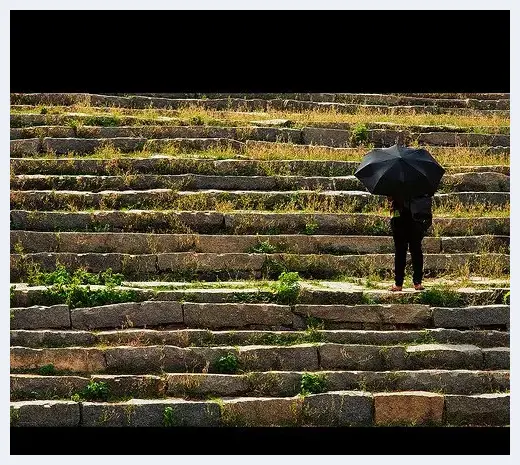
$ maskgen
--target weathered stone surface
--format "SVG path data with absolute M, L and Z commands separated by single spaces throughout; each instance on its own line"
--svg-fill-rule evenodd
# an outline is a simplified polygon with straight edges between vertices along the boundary
M 222 421 L 225 426 L 296 426 L 300 423 L 303 403 L 301 399 L 297 398 L 238 398 L 234 399 L 224 400 L 224 404 L 222 408 Z
M 450 207 L 454 205 L 462 204 L 466 206 L 482 204 L 485 204 L 491 207 L 499 206 L 500 207 L 505 205 L 510 202 L 510 192 L 450 192 L 452 193 L 437 194 L 433 197 L 433 203 L 434 207 L 443 206 Z
M 75 376 L 44 376 L 20 374 L 10 374 L 10 389 L 11 399 L 49 399 L 57 397 L 64 398 L 70 398 L 71 395 L 80 391 L 86 387 L 90 378 Z
M 445 253 L 475 252 L 498 251 L 509 253 L 509 246 L 510 240 L 509 236 L 489 236 L 450 237 L 445 237 L 441 238 L 442 250 Z
M 58 238 L 56 234 L 52 233 L 29 231 L 10 231 L 10 236 L 11 252 L 16 252 L 15 248 L 19 243 L 24 252 L 58 252 Z
M 483 357 L 484 369 L 510 369 L 510 351 L 509 347 L 499 347 L 497 348 L 490 348 L 482 349 Z
M 428 392 L 414 391 L 410 392 L 388 393 L 378 393 L 374 394 L 375 425 L 418 425 L 422 424 L 437 425 L 442 423 L 443 419 L 444 399 L 443 395 Z
M 292 315 L 290 306 L 270 304 L 204 304 L 186 303 L 184 306 L 184 317 L 186 325 L 193 327 L 198 327 L 216 329 L 229 327 L 244 328 L 251 326 L 257 327 L 258 326 L 275 327 L 284 326 L 288 327 L 292 326 Z
M 486 306 L 477 306 L 457 308 L 448 308 L 438 307 L 432 308 L 433 316 L 434 326 L 446 328 L 464 328 L 479 327 L 493 325 L 509 325 L 509 319 L 510 305 L 488 305 Z
M 321 368 L 326 369 L 366 370 L 379 370 L 383 369 L 383 362 L 381 352 L 381 347 L 375 346 L 353 345 L 347 345 L 326 343 L 318 347 L 319 352 Z
M 458 145 L 481 146 L 485 145 L 490 146 L 510 146 L 510 139 L 509 135 L 487 134 L 456 133 L 444 132 L 433 132 L 431 133 L 413 134 L 412 137 L 416 138 L 419 144 L 424 145 L 429 145 L 454 146 Z
M 321 372 L 326 378 L 328 390 L 361 390 L 373 392 L 418 391 L 439 392 L 457 394 L 472 394 L 509 389 L 509 371 L 481 371 L 459 370 L 395 370 L 393 371 L 325 371 Z
M 144 148 L 150 151 L 160 151 L 167 147 L 175 147 L 180 150 L 189 152 L 194 151 L 202 151 L 212 149 L 227 149 L 237 153 L 243 152 L 245 146 L 243 142 L 227 138 L 175 138 L 171 139 L 147 139 Z M 139 148 L 134 148 L 134 150 L 141 149 Z
M 240 252 L 242 253 L 250 251 L 253 247 L 257 246 L 262 239 L 252 236 L 215 235 L 199 235 L 194 238 L 194 247 L 196 252 L 201 253 L 233 253 Z
M 316 347 L 308 344 L 303 344 L 299 345 L 278 347 L 276 346 L 253 346 L 239 347 L 238 357 L 241 367 L 248 371 L 289 370 L 300 371 L 311 371 L 319 369 L 318 362 L 318 353 Z
M 265 260 L 264 254 L 208 254 L 186 253 L 171 253 L 169 254 L 159 254 L 157 257 L 157 265 L 160 271 L 176 271 L 184 269 L 191 269 L 199 271 L 232 270 L 242 270 L 249 271 L 260 270 Z
M 72 127 L 58 126 L 39 126 L 35 127 L 13 128 L 10 129 L 10 140 L 21 139 L 26 139 L 43 137 L 66 138 L 75 137 L 75 132 Z
M 312 394 L 304 398 L 303 407 L 304 422 L 309 425 L 322 426 L 368 426 L 372 425 L 373 419 L 373 398 L 371 394 L 363 392 L 338 391 L 319 394 Z
M 106 367 L 105 359 L 102 351 L 94 348 L 50 348 L 36 349 L 20 347 L 11 347 L 11 356 L 10 361 L 11 369 L 36 369 L 42 366 L 52 364 L 56 370 L 70 371 L 75 372 L 97 372 L 104 371 Z
M 80 404 L 70 401 L 45 400 L 43 401 L 29 401 L 11 402 L 10 409 L 11 426 L 20 427 L 75 427 L 80 425 Z
M 508 192 L 510 189 L 510 177 L 504 174 L 495 172 L 474 172 L 470 173 L 459 173 L 444 175 L 440 187 L 444 187 L 446 189 L 459 191 L 463 192 L 474 191 L 501 192 Z
M 407 361 L 409 369 L 425 369 L 429 368 L 456 369 L 464 368 L 471 369 L 478 369 L 482 367 L 483 361 L 482 349 L 472 345 L 429 344 L 421 344 L 406 347 L 406 352 L 408 356 Z
M 42 149 L 45 152 L 53 152 L 57 154 L 65 154 L 71 152 L 78 154 L 89 154 L 93 153 L 104 146 L 110 146 L 123 152 L 142 150 L 147 139 L 142 138 L 120 137 L 122 138 L 96 139 L 64 138 L 43 138 Z
M 442 329 L 433 329 L 429 331 L 436 342 L 448 344 L 466 344 L 475 345 L 482 348 L 491 347 L 498 347 L 509 346 L 509 332 L 494 330 L 474 330 Z
M 170 345 L 179 347 L 200 346 L 212 340 L 212 333 L 206 330 L 191 329 L 173 330 L 130 329 L 126 330 L 101 331 L 96 334 L 96 338 L 101 344 L 114 345 Z
M 85 346 L 92 346 L 98 341 L 95 335 L 86 331 L 72 331 L 34 330 L 10 330 L 10 346 L 20 346 L 36 348 L 43 347 Z
M 304 252 L 298 251 L 301 253 L 313 253 L 317 252 L 322 253 L 383 253 L 394 252 L 394 246 L 392 236 L 364 236 L 360 235 L 350 236 L 340 236 L 321 235 L 317 236 L 308 236 L 306 240 L 316 247 Z M 428 253 L 440 253 L 440 238 L 426 237 L 423 241 L 423 252 Z
M 302 129 L 302 140 L 304 144 L 311 145 L 324 145 L 334 147 L 349 147 L 350 143 L 351 131 L 332 129 L 314 128 L 306 127 Z
M 266 372 L 250 372 L 245 375 L 248 385 L 248 393 L 254 396 L 281 397 L 287 397 L 294 396 L 300 393 L 301 389 L 301 385 L 302 373 L 298 372 L 282 371 L 271 370 Z
M 293 310 L 300 315 L 311 316 L 332 323 L 339 322 L 393 324 L 408 324 L 420 326 L 428 325 L 430 321 L 430 311 L 428 305 L 410 304 L 400 304 L 384 305 L 381 304 L 377 305 L 355 305 L 351 306 L 343 305 L 296 305 Z
M 155 326 L 163 324 L 182 323 L 183 319 L 182 307 L 179 302 L 165 301 L 147 301 L 145 302 L 133 302 L 112 304 L 89 308 L 78 308 L 71 310 L 72 327 L 78 329 L 94 329 L 94 328 Z
M 121 398 L 130 396 L 136 398 L 148 398 L 161 397 L 165 394 L 166 386 L 166 381 L 159 376 L 149 375 L 94 375 L 90 378 L 95 382 L 102 382 L 106 384 L 108 389 L 109 395 L 115 398 Z
M 106 349 L 105 353 L 108 372 L 120 374 L 121 373 L 157 373 L 163 371 L 185 371 L 187 366 L 193 363 L 193 356 L 189 349 L 182 348 L 171 346 L 156 346 L 136 347 L 127 346 L 123 347 L 111 347 Z
M 90 252 L 113 253 L 126 253 L 131 254 L 148 253 L 152 253 L 150 245 L 151 240 L 150 235 L 129 233 L 95 233 L 61 232 L 59 235 L 59 248 L 60 252 L 74 252 L 81 253 Z
M 101 233 L 61 232 L 57 234 L 53 233 L 29 231 L 11 231 L 11 251 L 14 251 L 14 245 L 20 243 L 25 252 L 44 252 L 107 253 L 146 254 L 195 251 L 201 253 L 245 253 L 266 242 L 275 249 L 293 253 L 325 253 L 338 254 L 361 253 L 378 253 L 393 252 L 394 246 L 391 236 L 337 236 L 273 235 L 202 235 L 168 234 L 117 233 L 111 232 Z M 423 252 L 428 253 L 441 253 L 441 238 L 427 237 L 423 241 Z M 463 238 L 468 245 L 463 251 L 476 251 L 475 237 Z M 447 248 L 462 247 L 462 244 L 448 243 Z
M 13 156 L 19 155 L 17 156 L 34 155 L 39 153 L 41 145 L 39 138 L 34 138 L 30 139 L 26 139 L 10 140 L 10 155 Z
M 454 395 L 449 395 L 445 396 L 446 410 L 446 422 L 451 425 L 492 426 L 502 426 L 509 425 L 510 421 L 510 397 L 509 393 L 489 393 L 468 396 Z
M 234 396 L 246 394 L 249 388 L 248 380 L 243 376 L 239 375 L 223 374 L 187 373 L 176 373 L 167 375 L 167 395 L 180 396 L 186 395 L 192 397 L 202 397 L 210 395 L 219 396 Z
M 219 406 L 212 402 L 202 402 L 175 400 L 132 399 L 128 402 L 107 404 L 86 402 L 82 404 L 82 426 L 98 426 L 102 427 L 117 426 L 149 427 L 172 426 L 196 426 L 200 427 L 211 426 L 218 426 L 220 418 Z
M 92 229 L 96 225 L 108 225 L 112 231 L 146 231 L 179 232 L 194 231 L 206 233 L 220 232 L 224 229 L 235 234 L 245 234 L 269 233 L 300 234 L 309 222 L 318 224 L 315 234 L 365 234 L 371 229 L 377 228 L 377 234 L 387 235 L 391 234 L 388 216 L 367 214 L 289 213 L 267 213 L 245 212 L 224 214 L 216 212 L 165 212 L 159 211 L 149 212 L 141 210 L 125 211 L 66 212 L 33 212 L 11 209 L 11 228 L 37 231 L 78 230 Z M 509 217 L 484 217 L 482 218 L 434 218 L 434 226 L 445 236 L 492 234 L 509 235 Z
M 54 305 L 49 307 L 41 306 L 36 306 L 21 308 L 11 308 L 11 314 L 10 325 L 11 329 L 26 329 L 49 328 L 70 328 L 70 319 L 68 305 Z

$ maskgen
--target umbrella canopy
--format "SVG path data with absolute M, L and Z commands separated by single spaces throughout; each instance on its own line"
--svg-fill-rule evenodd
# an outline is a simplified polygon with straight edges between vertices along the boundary
M 396 195 L 411 197 L 427 194 L 432 195 L 437 189 L 445 170 L 432 156 L 427 150 L 423 149 L 396 145 L 392 147 L 372 150 L 364 156 L 354 175 L 359 179 L 372 194 L 392 196 Z

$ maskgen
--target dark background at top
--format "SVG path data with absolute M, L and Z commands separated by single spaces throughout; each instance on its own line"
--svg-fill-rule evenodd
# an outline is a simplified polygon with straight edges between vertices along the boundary
M 11 49 L 11 92 L 216 92 L 509 92 L 510 10 L 488 11 L 441 10 L 419 11 L 335 11 L 235 11 L 129 11 L 16 11 L 10 11 Z

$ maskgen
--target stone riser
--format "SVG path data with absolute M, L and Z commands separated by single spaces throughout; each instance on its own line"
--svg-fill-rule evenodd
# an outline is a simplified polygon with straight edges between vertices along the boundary
M 339 391 L 293 398 L 245 398 L 223 399 L 220 403 L 208 401 L 185 401 L 177 399 L 145 400 L 133 399 L 127 402 L 112 404 L 88 402 L 77 403 L 70 401 L 25 401 L 11 403 L 11 426 L 114 426 L 118 427 L 171 426 L 289 426 L 307 425 L 324 426 L 420 425 L 509 425 L 509 394 L 487 394 L 471 396 L 438 394 L 425 392 L 371 393 L 355 391 Z M 165 416 L 171 420 L 165 424 Z M 169 416 L 164 415 L 168 407 Z
M 348 191 L 366 191 L 365 187 L 355 176 L 331 177 L 268 176 L 257 177 L 243 176 L 219 176 L 184 174 L 186 175 L 117 175 L 113 176 L 79 175 L 36 175 L 16 175 L 10 178 L 10 186 L 12 190 L 64 190 L 87 191 L 117 190 L 121 191 L 133 189 L 139 190 L 154 189 L 194 190 L 204 189 L 260 191 L 307 190 Z M 463 173 L 443 176 L 439 188 L 446 192 L 466 192 L 470 191 L 493 192 L 510 192 L 510 177 L 499 173 L 482 172 L 480 173 Z
M 253 287 L 253 282 L 250 288 L 232 288 L 208 289 L 198 288 L 171 290 L 154 290 L 125 286 L 118 288 L 124 290 L 132 290 L 134 301 L 152 300 L 185 301 L 203 303 L 236 303 L 239 295 L 247 302 L 273 302 L 277 300 L 273 292 L 267 289 Z M 417 303 L 417 293 L 411 289 L 398 293 L 392 293 L 382 290 L 362 290 L 360 287 L 346 290 L 303 285 L 297 300 L 298 303 L 323 305 L 332 304 L 362 304 L 368 301 L 378 304 L 403 303 Z M 511 290 L 507 287 L 483 289 L 455 289 L 453 295 L 461 306 L 467 305 L 471 306 L 480 305 L 503 304 L 505 294 Z M 14 283 L 11 301 L 12 307 L 27 307 L 37 305 L 54 305 L 57 301 L 46 292 L 46 286 L 28 286 Z M 94 290 L 103 286 L 90 286 Z
M 107 385 L 110 398 L 115 399 L 123 397 L 144 398 L 161 398 L 167 396 L 175 396 L 195 399 L 199 398 L 232 396 L 273 397 L 286 397 L 299 395 L 301 388 L 302 372 L 252 372 L 245 375 L 185 374 L 166 374 L 161 377 L 152 375 L 95 375 L 90 377 L 66 376 L 11 375 L 11 401 L 47 399 L 69 399 L 72 395 L 81 391 L 91 382 L 102 382 Z M 429 370 L 416 371 L 374 372 L 347 372 L 343 371 L 317 372 L 316 374 L 326 379 L 326 391 L 353 390 L 362 390 L 375 392 L 418 391 L 441 392 L 445 394 L 463 394 L 467 395 L 489 393 L 509 390 L 509 371 Z
M 509 326 L 509 305 L 463 307 L 457 308 L 430 307 L 426 305 L 417 304 L 399 305 L 297 305 L 293 306 L 270 304 L 214 304 L 184 303 L 172 301 L 145 301 L 114 304 L 88 308 L 77 308 L 69 310 L 68 305 L 40 306 L 12 308 L 10 325 L 12 330 L 33 329 L 62 328 L 85 330 L 128 327 L 150 327 L 174 325 L 185 325 L 190 328 L 221 329 L 306 329 L 309 318 L 317 319 L 328 329 L 338 329 L 371 326 L 378 329 L 386 327 L 406 326 L 418 328 L 455 328 L 500 327 L 505 328 Z
M 100 345 L 174 345 L 180 347 L 219 345 L 231 346 L 242 345 L 268 345 L 274 342 L 290 344 L 294 344 L 308 336 L 307 332 L 295 330 L 288 331 L 242 330 L 216 331 L 197 329 L 160 330 L 150 329 L 135 329 L 102 331 L 66 330 L 10 330 L 10 345 L 35 348 L 52 347 L 86 347 Z M 431 328 L 426 330 L 409 329 L 405 330 L 382 330 L 378 329 L 368 330 L 315 330 L 314 334 L 323 342 L 346 344 L 365 344 L 382 345 L 413 344 L 428 338 L 442 344 L 471 344 L 482 348 L 509 347 L 510 341 L 509 331 L 489 330 Z M 467 320 L 463 324 L 468 325 Z
M 394 267 L 394 254 L 333 255 L 327 254 L 267 254 L 257 253 L 243 254 L 239 253 L 219 254 L 187 252 L 133 255 L 116 253 L 105 254 L 93 253 L 78 254 L 72 253 L 51 253 L 11 254 L 10 272 L 12 282 L 17 282 L 23 277 L 29 263 L 38 264 L 42 271 L 54 271 L 58 262 L 72 270 L 84 268 L 90 272 L 97 273 L 111 268 L 113 272 L 120 273 L 133 279 L 156 280 L 159 273 L 174 273 L 188 275 L 192 279 L 199 277 L 208 280 L 232 280 L 278 276 L 281 270 L 298 271 L 303 277 L 328 278 L 344 275 L 355 276 L 365 276 L 368 269 L 377 272 L 391 272 Z M 482 264 L 493 262 L 493 267 L 490 271 L 508 273 L 510 266 L 510 256 L 506 254 L 462 254 L 424 254 L 424 268 L 431 276 L 468 267 L 470 271 L 478 270 L 483 273 Z
M 180 151 L 193 152 L 212 149 L 228 150 L 237 153 L 245 153 L 245 142 L 230 138 L 217 137 L 205 138 L 201 136 L 193 138 L 184 137 L 180 138 L 152 138 L 115 136 L 110 138 L 53 138 L 49 137 L 20 139 L 10 140 L 10 156 L 29 156 L 44 153 L 87 155 L 92 154 L 106 146 L 125 152 L 136 152 L 144 150 L 153 151 L 160 151 L 172 146 Z M 509 135 L 500 135 L 443 133 L 435 132 L 427 134 L 413 134 L 408 137 L 402 132 L 397 131 L 389 132 L 385 130 L 373 130 L 368 132 L 368 139 L 364 142 L 374 144 L 380 147 L 388 147 L 398 143 L 406 145 L 416 142 L 421 145 L 472 147 L 487 146 L 509 148 Z M 301 139 L 295 138 L 290 140 L 303 147 L 322 146 L 341 148 L 352 147 L 351 135 L 349 131 L 331 129 L 307 128 L 302 131 Z M 278 138 L 282 144 L 285 138 L 277 134 L 266 137 L 258 136 L 261 142 L 274 143 Z M 260 129 L 276 131 L 274 128 L 258 128 Z M 244 137 L 244 140 L 253 140 L 253 137 Z
M 238 210 L 244 209 L 273 210 L 286 208 L 292 204 L 294 209 L 316 208 L 317 210 L 342 209 L 352 212 L 358 212 L 368 208 L 376 209 L 385 207 L 388 202 L 385 196 L 374 195 L 360 191 L 224 191 L 220 190 L 192 191 L 178 191 L 170 189 L 149 189 L 145 190 L 105 191 L 100 192 L 62 191 L 43 190 L 35 191 L 11 191 L 10 205 L 12 209 L 53 210 L 81 210 L 93 208 L 103 210 L 127 208 L 132 209 L 183 209 L 188 205 L 193 207 L 187 209 L 202 211 L 215 210 L 219 205 L 226 204 L 229 209 Z M 433 207 L 454 208 L 458 206 L 465 207 L 476 205 L 486 205 L 490 208 L 508 205 L 510 198 L 509 192 L 453 192 L 445 194 L 436 194 L 433 198 Z
M 509 369 L 509 348 L 505 347 L 482 349 L 473 345 L 457 345 L 429 344 L 401 346 L 352 345 L 328 343 L 285 346 L 196 347 L 182 348 L 175 346 L 126 346 L 98 348 L 49 348 L 35 349 L 11 346 L 10 366 L 12 371 L 36 371 L 44 366 L 52 364 L 57 372 L 124 374 L 150 374 L 166 372 L 184 373 L 188 372 L 219 373 L 226 372 L 219 361 L 223 357 L 234 357 L 237 362 L 237 370 L 250 371 L 262 371 L 279 370 L 283 371 L 354 370 L 372 371 L 438 369 L 469 369 L 484 370 Z
M 320 102 L 356 103 L 369 104 L 406 105 L 433 105 L 449 107 L 499 108 L 508 109 L 507 104 L 510 98 L 509 94 L 501 93 L 490 93 L 448 94 L 443 93 L 429 94 L 378 94 L 356 93 L 226 93 L 210 93 L 206 94 L 196 93 L 140 93 L 139 95 L 147 97 L 178 99 L 211 98 L 209 99 L 224 98 L 263 99 L 267 100 L 274 99 L 287 99 Z
M 194 106 L 210 110 L 228 110 L 251 111 L 286 110 L 293 111 L 316 110 L 334 110 L 341 113 L 356 113 L 361 107 L 384 113 L 408 113 L 425 112 L 437 114 L 493 114 L 508 115 L 508 110 L 501 110 L 487 109 L 491 105 L 485 102 L 471 103 L 473 108 L 448 108 L 430 104 L 418 105 L 416 100 L 405 105 L 395 105 L 391 106 L 374 104 L 324 102 L 317 102 L 277 98 L 268 100 L 262 99 L 223 98 L 219 99 L 170 99 L 139 96 L 126 97 L 107 95 L 85 94 L 11 94 L 11 105 L 71 105 L 84 103 L 90 106 L 106 106 L 142 109 L 147 108 L 177 109 Z M 496 105 L 503 107 L 508 105 L 507 101 Z M 423 101 L 423 103 L 438 103 L 434 102 Z M 477 109 L 473 107 L 481 107 Z
M 257 160 L 220 160 L 164 157 L 160 158 L 125 158 L 111 159 L 79 158 L 11 158 L 10 163 L 12 174 L 57 175 L 105 175 L 110 174 L 114 175 L 126 173 L 131 174 L 175 175 L 190 174 L 221 176 L 320 176 L 324 177 L 353 175 L 360 163 L 353 161 L 312 160 L 271 160 L 267 161 Z M 446 167 L 445 177 L 450 174 L 488 172 L 500 173 L 509 176 L 510 168 L 506 165 L 490 165 L 486 166 L 460 166 Z
M 394 239 L 390 236 L 291 235 L 212 235 L 178 234 L 102 233 L 60 232 L 10 231 L 11 252 L 16 252 L 20 246 L 25 253 L 54 252 L 148 254 L 182 252 L 213 253 L 247 253 L 266 245 L 272 248 L 268 253 L 278 252 L 308 254 L 337 254 L 394 253 Z M 424 253 L 441 253 L 494 252 L 509 253 L 510 236 L 483 235 L 479 236 L 447 237 L 425 237 L 422 244 Z
M 384 236 L 391 235 L 390 220 L 387 215 L 364 214 L 292 213 L 241 212 L 230 213 L 174 211 L 105 211 L 83 212 L 43 212 L 20 210 L 10 211 L 11 230 L 57 231 L 95 231 L 167 233 L 244 234 L 301 234 L 308 230 L 308 225 L 312 225 L 312 233 L 316 235 L 330 234 L 335 235 L 369 235 Z M 433 227 L 442 231 L 442 235 L 449 236 L 478 235 L 492 234 L 508 236 L 510 232 L 510 217 L 451 218 L 433 217 Z
M 128 110 L 121 112 L 120 108 L 117 115 L 110 113 L 110 109 L 99 107 L 90 107 L 97 114 L 80 114 L 72 111 L 67 107 L 55 107 L 62 114 L 47 114 L 33 113 L 38 110 L 31 106 L 10 106 L 18 112 L 10 114 L 10 139 L 22 139 L 40 137 L 44 134 L 48 137 L 82 137 L 86 134 L 96 134 L 96 138 L 105 132 L 96 132 L 96 128 L 116 128 L 130 126 L 137 127 L 130 134 L 154 134 L 154 130 L 148 129 L 141 133 L 136 129 L 145 127 L 154 128 L 160 134 L 169 130 L 159 128 L 168 127 L 194 127 L 192 122 L 188 117 L 174 116 L 151 117 L 139 110 Z M 301 127 L 316 128 L 352 130 L 357 127 L 354 123 L 331 121 L 309 121 L 301 122 L 296 118 L 290 119 L 258 120 L 245 123 L 242 119 L 235 119 L 231 113 L 219 118 L 214 118 L 197 126 L 202 133 L 201 128 L 225 128 L 230 131 L 237 127 L 260 128 L 290 128 L 301 132 Z M 502 125 L 497 126 L 485 125 L 466 126 L 446 125 L 412 124 L 388 122 L 367 122 L 363 125 L 369 130 L 405 131 L 409 133 L 430 133 L 435 132 L 456 133 L 493 134 L 510 134 L 510 127 Z M 236 137 L 242 137 L 245 132 L 235 131 Z M 84 128 L 93 128 L 93 133 Z
M 444 146 L 510 146 L 510 136 L 506 134 L 488 134 L 465 132 L 456 133 L 450 131 L 416 132 L 406 129 L 368 129 L 361 140 L 352 139 L 356 135 L 351 130 L 319 127 L 306 127 L 299 129 L 248 126 L 242 127 L 194 126 L 147 126 L 123 126 L 113 127 L 81 126 L 77 128 L 62 126 L 42 126 L 30 128 L 11 128 L 10 133 L 10 140 L 21 140 L 38 138 L 43 139 L 39 152 L 47 152 L 54 150 L 58 153 L 71 150 L 81 153 L 89 153 L 89 148 L 95 141 L 116 138 L 137 138 L 136 144 L 142 144 L 141 139 L 179 139 L 208 138 L 227 139 L 239 141 L 254 140 L 273 142 L 289 142 L 308 145 L 325 145 L 333 147 L 351 147 L 361 142 L 374 144 L 378 146 L 390 146 L 397 142 L 406 145 L 416 142 L 421 145 Z M 137 145 L 135 151 L 144 148 Z

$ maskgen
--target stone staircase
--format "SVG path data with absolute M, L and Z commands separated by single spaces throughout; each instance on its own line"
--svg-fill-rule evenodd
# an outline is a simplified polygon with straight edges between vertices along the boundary
M 390 425 L 507 426 L 509 417 L 509 94 L 155 94 L 129 95 L 52 94 L 11 94 L 11 426 L 371 426 Z M 385 198 L 369 194 L 352 173 L 370 146 L 387 147 L 396 142 L 424 146 L 447 168 L 434 202 L 434 224 L 424 242 L 426 292 L 413 291 L 408 278 L 404 292 L 392 293 L 393 247 Z

